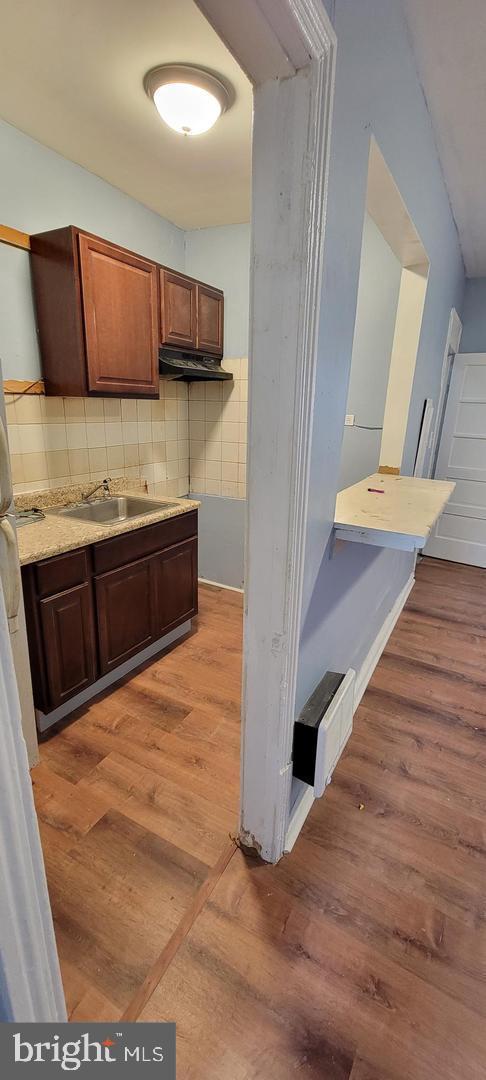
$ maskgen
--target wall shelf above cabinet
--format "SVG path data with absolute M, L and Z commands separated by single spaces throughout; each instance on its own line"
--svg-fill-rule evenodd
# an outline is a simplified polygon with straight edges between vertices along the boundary
M 442 512 L 454 489 L 454 483 L 410 477 L 376 473 L 338 493 L 336 501 L 334 532 L 335 538 L 351 542 L 416 552 L 424 547 L 435 523 Z

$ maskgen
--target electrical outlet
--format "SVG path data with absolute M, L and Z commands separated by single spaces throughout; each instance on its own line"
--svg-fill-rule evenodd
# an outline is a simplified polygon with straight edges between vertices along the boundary
M 355 422 L 355 414 L 346 414 L 345 419 L 345 426 L 354 426 Z

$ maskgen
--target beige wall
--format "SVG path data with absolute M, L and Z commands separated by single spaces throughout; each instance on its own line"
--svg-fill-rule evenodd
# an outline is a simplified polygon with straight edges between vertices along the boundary
M 246 495 L 248 370 L 248 358 L 234 359 L 224 359 L 222 367 L 232 372 L 234 380 L 218 382 L 194 382 L 190 384 L 189 399 L 190 466 L 190 492 L 244 499 Z
M 412 390 L 421 330 L 427 285 L 427 273 L 422 269 L 417 272 L 405 267 L 402 272 L 385 407 L 380 455 L 380 466 L 401 469 Z
M 100 398 L 57 398 L 38 395 L 6 395 L 7 421 L 14 489 L 15 493 L 57 486 L 68 483 L 90 483 L 105 477 L 133 476 L 146 479 L 152 494 L 177 496 L 187 494 L 189 489 L 189 454 L 188 385 L 181 382 L 160 380 L 160 400 L 127 400 Z

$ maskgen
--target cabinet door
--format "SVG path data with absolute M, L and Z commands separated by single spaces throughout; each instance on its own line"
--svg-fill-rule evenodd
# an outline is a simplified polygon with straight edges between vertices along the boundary
M 157 636 L 161 636 L 174 627 L 197 614 L 197 539 L 195 538 L 169 548 L 154 557 L 156 597 L 156 616 Z
M 105 242 L 79 233 L 79 252 L 87 361 L 87 375 L 88 391 L 106 394 L 158 397 L 158 286 L 156 265 Z
M 204 285 L 198 285 L 198 325 L 197 346 L 198 350 L 213 354 L 222 355 L 223 351 L 223 330 L 224 300 L 221 292 Z
M 96 680 L 96 645 L 91 588 L 88 582 L 40 601 L 40 616 L 43 638 L 47 683 L 47 690 L 50 706 L 54 708 L 81 691 Z
M 166 270 L 161 270 L 161 339 L 163 344 L 195 349 L 197 344 L 197 287 L 196 283 L 182 275 Z
M 155 639 L 153 562 L 153 558 L 145 558 L 96 577 L 95 582 L 97 604 L 101 673 L 107 673 L 146 647 Z

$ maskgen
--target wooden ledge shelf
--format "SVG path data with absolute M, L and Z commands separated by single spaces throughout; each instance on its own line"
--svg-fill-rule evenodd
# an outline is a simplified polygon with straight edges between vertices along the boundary
M 376 473 L 337 494 L 335 518 L 335 538 L 363 544 L 409 551 L 421 550 L 425 545 L 433 527 L 454 490 L 455 484 L 450 482 Z

